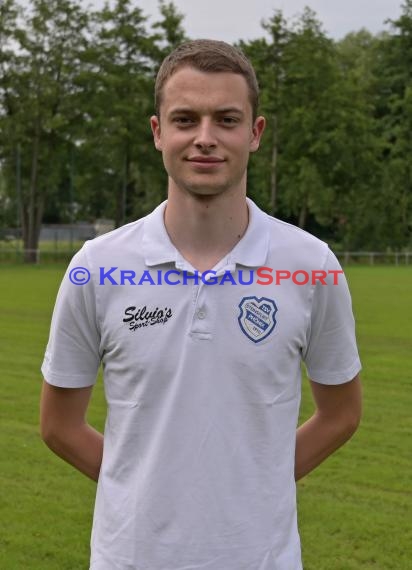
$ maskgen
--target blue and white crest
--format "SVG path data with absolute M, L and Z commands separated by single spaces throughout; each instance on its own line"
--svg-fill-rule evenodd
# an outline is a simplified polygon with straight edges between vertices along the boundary
M 263 297 L 259 299 L 255 296 L 243 297 L 239 305 L 240 313 L 238 319 L 240 327 L 244 334 L 251 340 L 256 343 L 262 341 L 270 335 L 274 329 L 276 324 L 275 316 L 278 309 L 274 301 L 270 299 Z

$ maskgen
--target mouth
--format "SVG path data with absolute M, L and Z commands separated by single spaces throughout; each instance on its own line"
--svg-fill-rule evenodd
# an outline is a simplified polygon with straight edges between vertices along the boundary
M 190 157 L 187 159 L 189 162 L 204 163 L 219 163 L 224 162 L 224 159 L 217 157 L 199 156 L 193 156 L 195 157 Z
M 208 156 L 194 156 L 187 158 L 188 163 L 189 162 L 198 168 L 205 169 L 211 168 L 215 168 L 224 163 L 226 161 L 220 157 Z

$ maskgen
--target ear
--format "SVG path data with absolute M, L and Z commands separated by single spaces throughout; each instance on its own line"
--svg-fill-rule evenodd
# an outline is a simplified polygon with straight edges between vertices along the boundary
M 159 151 L 162 151 L 161 135 L 160 128 L 160 122 L 159 118 L 155 115 L 153 115 L 150 119 L 151 128 L 153 135 L 155 148 Z
M 258 116 L 255 121 L 252 130 L 252 137 L 250 143 L 250 152 L 254 152 L 258 150 L 260 143 L 261 138 L 263 134 L 266 124 L 266 119 L 262 116 Z

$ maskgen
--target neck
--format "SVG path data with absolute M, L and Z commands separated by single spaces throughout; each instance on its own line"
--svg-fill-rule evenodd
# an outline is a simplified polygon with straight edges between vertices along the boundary
M 209 196 L 199 196 L 190 194 L 170 185 L 167 205 L 165 213 L 165 225 L 171 241 L 187 261 L 196 269 L 200 271 L 205 271 L 215 266 L 223 257 L 229 253 L 242 237 L 248 227 L 248 210 L 246 202 L 246 192 L 239 189 L 232 191 L 228 190 L 219 195 Z

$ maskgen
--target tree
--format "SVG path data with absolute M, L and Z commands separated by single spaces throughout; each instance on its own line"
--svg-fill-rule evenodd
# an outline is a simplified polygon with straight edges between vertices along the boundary
M 376 114 L 376 105 L 377 77 L 375 69 L 379 39 L 365 30 L 355 33 L 350 33 L 344 39 L 337 43 L 337 54 L 342 78 L 341 103 L 339 107 L 339 118 L 343 143 L 340 150 L 340 158 L 336 165 L 335 171 L 337 191 L 335 196 L 334 211 L 335 230 L 334 237 L 342 249 L 372 249 L 384 247 L 378 220 L 383 217 L 380 197 L 382 186 L 382 140 L 379 133 L 379 124 Z
M 392 21 L 392 33 L 381 41 L 381 56 L 378 61 L 379 85 L 378 109 L 380 114 L 381 135 L 384 141 L 383 159 L 384 163 L 383 194 L 383 205 L 385 214 L 379 225 L 383 233 L 388 236 L 388 245 L 398 248 L 411 241 L 412 221 L 412 167 L 410 159 L 412 151 L 412 0 L 407 0 L 402 6 L 402 14 L 398 20 Z
M 9 212 L 18 210 L 17 198 L 16 193 L 9 192 L 8 183 L 9 177 L 14 181 L 14 172 L 12 169 L 15 163 L 13 159 L 16 153 L 16 149 L 11 146 L 7 134 L 7 130 L 9 122 L 10 102 L 12 92 L 11 79 L 11 72 L 15 59 L 15 55 L 12 46 L 14 39 L 14 34 L 17 27 L 17 21 L 19 13 L 19 7 L 14 0 L 5 0 L 0 6 L 0 208 L 2 212 L 2 224 L 5 225 L 11 220 Z M 13 223 L 15 223 L 16 217 L 14 216 Z
M 35 262 L 41 223 L 46 201 L 56 191 L 66 147 L 60 143 L 69 139 L 72 121 L 76 119 L 76 111 L 71 104 L 76 88 L 74 78 L 78 70 L 79 52 L 87 19 L 78 5 L 73 0 L 33 0 L 31 10 L 24 13 L 25 28 L 17 23 L 10 37 L 16 44 L 7 66 L 7 79 L 3 83 L 3 106 L 4 110 L 3 125 L 6 143 L 2 146 L 8 157 L 14 156 L 18 147 L 21 157 L 21 185 L 20 206 L 25 262 Z
M 284 54 L 290 38 L 290 31 L 281 11 L 275 11 L 274 15 L 267 21 L 262 21 L 262 27 L 268 32 L 269 42 L 264 38 L 247 43 L 240 41 L 239 46 L 251 60 L 255 69 L 261 90 L 260 112 L 266 116 L 267 124 L 263 147 L 257 155 L 252 157 L 249 178 L 249 184 L 252 190 L 251 195 L 257 199 L 258 203 L 274 216 L 278 206 L 278 163 L 280 139 L 282 124 L 284 96 L 285 69 Z M 256 172 L 269 172 L 267 177 L 257 176 Z
M 154 38 L 156 43 L 152 55 L 155 65 L 154 72 L 157 73 L 157 70 L 164 58 L 177 46 L 188 39 L 182 24 L 184 19 L 184 15 L 180 13 L 172 2 L 167 3 L 163 0 L 159 0 L 159 8 L 161 19 L 153 24 L 152 28 L 159 31 Z
M 102 214 L 114 213 L 116 225 L 122 225 L 130 213 L 132 198 L 138 192 L 139 174 L 142 164 L 140 149 L 147 138 L 147 126 L 143 121 L 150 113 L 149 92 L 150 52 L 152 40 L 145 29 L 146 18 L 141 9 L 133 6 L 130 0 L 117 0 L 113 8 L 106 4 L 102 11 L 93 13 L 94 35 L 85 58 L 85 70 L 82 75 L 83 99 L 82 104 L 87 117 L 87 129 L 81 137 L 86 141 L 82 148 L 83 158 L 87 157 L 87 169 L 82 182 L 89 210 Z

